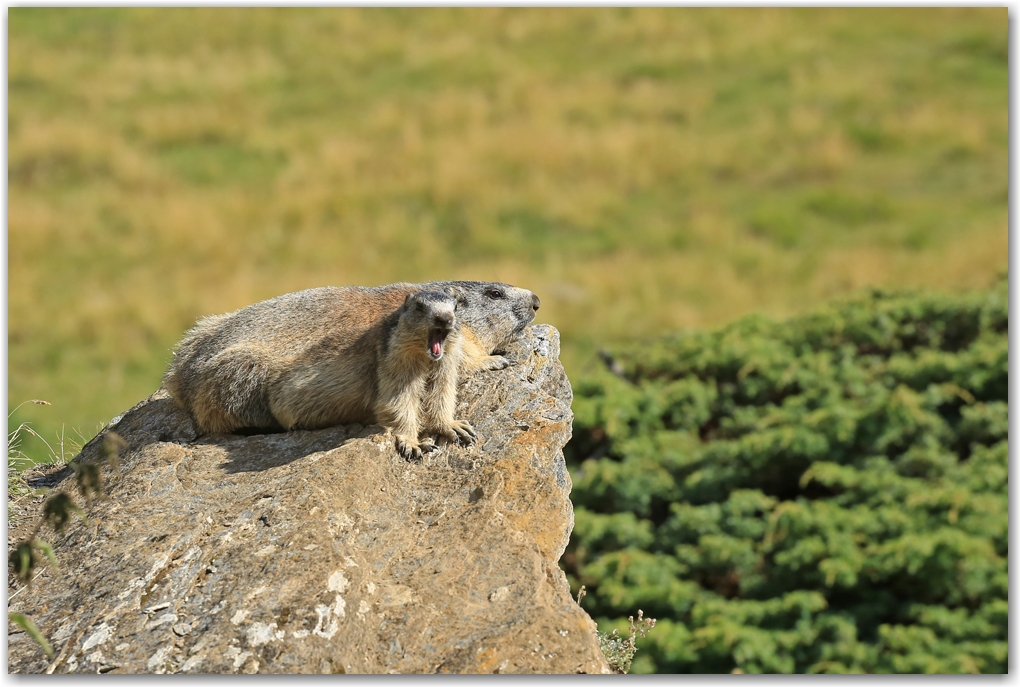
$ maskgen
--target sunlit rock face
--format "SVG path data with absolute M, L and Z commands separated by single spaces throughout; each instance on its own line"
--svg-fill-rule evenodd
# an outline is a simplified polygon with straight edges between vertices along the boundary
M 126 441 L 117 471 L 107 470 L 106 499 L 91 505 L 87 523 L 79 520 L 54 541 L 61 572 L 47 571 L 10 601 L 9 611 L 27 613 L 53 645 L 57 657 L 50 661 L 24 632 L 10 636 L 10 672 L 235 673 L 540 673 L 609 672 L 598 646 L 592 621 L 573 600 L 558 562 L 574 524 L 569 481 L 561 450 L 571 434 L 571 389 L 559 361 L 559 333 L 550 326 L 532 326 L 507 353 L 515 363 L 505 370 L 477 373 L 461 381 L 458 416 L 473 424 L 480 438 L 473 447 L 448 446 L 426 456 L 424 463 L 408 463 L 395 452 L 392 436 L 380 427 L 344 426 L 321 430 L 247 436 L 219 435 L 196 438 L 190 420 L 160 391 L 123 415 L 84 448 L 77 460 L 101 460 L 104 434 L 112 430 Z

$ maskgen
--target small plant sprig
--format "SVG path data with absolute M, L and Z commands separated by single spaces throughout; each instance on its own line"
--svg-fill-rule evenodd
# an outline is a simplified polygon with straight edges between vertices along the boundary
M 51 545 L 38 537 L 43 527 L 46 523 L 57 533 L 62 532 L 70 521 L 73 514 L 85 518 L 83 511 L 65 491 L 58 491 L 47 498 L 43 505 L 42 516 L 28 537 L 17 544 L 9 557 L 9 563 L 20 581 L 27 583 L 31 581 L 33 572 L 41 560 L 39 553 L 43 553 L 54 569 L 58 568 Z M 98 463 L 83 462 L 69 464 L 75 473 L 75 481 L 88 506 L 94 499 L 104 497 L 101 472 L 102 465 Z M 126 441 L 114 432 L 109 432 L 103 442 L 104 462 L 118 469 L 118 454 L 126 445 Z
M 9 470 L 13 467 L 16 472 L 36 463 L 47 464 L 65 464 L 76 454 L 80 451 L 86 439 L 79 431 L 75 430 L 78 435 L 78 439 L 66 436 L 63 427 L 56 437 L 56 448 L 41 435 L 34 430 L 28 422 L 21 422 L 16 429 L 8 433 L 8 462 Z M 29 434 L 43 443 L 50 454 L 42 459 L 32 459 L 20 449 L 24 434 Z M 49 406 L 53 405 L 48 401 L 37 399 L 25 400 L 8 413 L 8 420 L 23 406 L 30 403 L 36 405 Z
M 644 618 L 643 611 L 639 609 L 636 622 L 634 616 L 629 616 L 629 635 L 625 638 L 620 636 L 618 630 L 614 629 L 611 633 L 606 633 L 596 630 L 600 648 L 610 667 L 616 672 L 622 674 L 628 673 L 632 664 L 634 656 L 637 650 L 636 641 L 646 636 L 656 624 L 656 618 Z M 582 600 L 586 594 L 586 589 L 583 584 L 578 591 L 576 602 L 580 606 Z
M 656 623 L 656 619 L 644 618 L 643 611 L 639 609 L 636 623 L 634 616 L 629 616 L 628 620 L 630 625 L 629 636 L 625 638 L 620 636 L 616 628 L 609 634 L 597 632 L 601 649 L 611 667 L 619 673 L 625 674 L 629 672 L 636 650 L 636 641 L 646 636 Z
M 18 580 L 30 587 L 34 573 L 44 557 L 48 561 L 53 570 L 59 571 L 57 560 L 52 546 L 38 536 L 47 523 L 55 532 L 60 533 L 67 527 L 73 515 L 86 519 L 84 512 L 65 491 L 59 491 L 47 498 L 43 505 L 42 514 L 29 536 L 18 543 L 10 553 L 8 561 Z M 104 463 L 119 469 L 118 453 L 128 446 L 126 441 L 114 432 L 108 432 L 103 443 L 103 463 L 70 463 L 78 487 L 89 506 L 94 499 L 103 499 L 103 488 L 101 470 Z M 53 658 L 53 648 L 29 617 L 19 613 L 9 613 L 9 620 L 19 625 L 33 638 L 48 657 Z
M 53 454 L 52 447 L 30 427 L 27 422 L 23 422 L 13 431 L 8 432 L 8 495 L 21 496 L 31 491 L 21 477 L 21 472 L 27 467 L 32 466 L 35 462 L 20 449 L 25 433 L 30 434 L 42 440 Z M 37 405 L 52 405 L 47 401 L 35 399 L 22 402 L 7 415 L 9 420 L 16 411 L 28 402 Z
M 35 625 L 30 618 L 20 613 L 10 613 L 8 617 L 10 621 L 15 623 L 24 629 L 42 649 L 51 660 L 55 655 L 52 647 L 45 637 Z

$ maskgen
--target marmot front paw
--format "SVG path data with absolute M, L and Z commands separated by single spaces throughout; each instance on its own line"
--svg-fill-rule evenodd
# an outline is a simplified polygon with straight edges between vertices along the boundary
M 395 445 L 399 454 L 407 460 L 417 462 L 421 462 L 425 453 L 429 453 L 439 448 L 434 444 L 429 442 L 421 443 L 408 437 L 401 435 L 395 435 Z
M 437 431 L 437 436 L 446 443 L 461 443 L 465 445 L 472 445 L 477 439 L 477 434 L 473 428 L 468 422 L 460 420 L 455 420 L 450 426 Z
M 511 365 L 511 361 L 507 358 L 501 355 L 493 355 L 488 357 L 480 367 L 480 371 L 489 371 L 505 369 Z

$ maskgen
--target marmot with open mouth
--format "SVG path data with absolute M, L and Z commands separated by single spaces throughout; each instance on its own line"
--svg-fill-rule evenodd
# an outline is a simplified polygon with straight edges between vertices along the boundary
M 402 307 L 387 319 L 389 331 L 378 365 L 376 412 L 379 422 L 393 428 L 397 451 L 406 458 L 420 460 L 423 452 L 434 450 L 437 444 L 430 442 L 418 442 L 420 433 L 448 442 L 471 444 L 476 440 L 476 434 L 468 422 L 455 419 L 458 374 L 463 356 L 461 324 L 456 314 L 459 292 L 451 294 L 433 291 L 418 292 L 407 296 Z
M 230 313 L 203 318 L 181 339 L 162 383 L 177 403 L 193 417 L 199 434 L 228 433 L 243 430 L 315 429 L 341 424 L 387 424 L 409 433 L 409 424 L 400 425 L 399 401 L 409 369 L 430 371 L 422 378 L 419 430 L 441 439 L 473 441 L 473 430 L 453 419 L 458 373 L 504 368 L 509 362 L 498 353 L 532 321 L 541 302 L 531 291 L 495 282 L 445 281 L 422 284 L 401 283 L 378 287 L 321 287 L 279 296 Z M 405 438 L 403 454 L 418 457 L 422 449 L 411 450 L 419 437 L 396 431 Z M 453 311 L 450 325 L 436 325 L 436 317 L 449 311 Z M 431 312 L 431 324 L 421 330 Z M 425 317 L 416 313 L 420 303 Z

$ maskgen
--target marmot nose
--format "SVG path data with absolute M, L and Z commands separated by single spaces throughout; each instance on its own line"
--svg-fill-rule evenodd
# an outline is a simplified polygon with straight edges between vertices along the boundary
M 535 311 L 539 310 L 540 304 L 540 300 L 538 296 L 533 294 L 532 301 L 532 306 Z
M 449 327 L 452 325 L 454 317 L 452 313 L 442 313 L 435 316 L 435 325 L 441 327 Z

